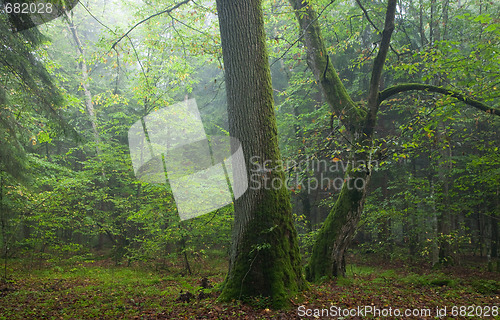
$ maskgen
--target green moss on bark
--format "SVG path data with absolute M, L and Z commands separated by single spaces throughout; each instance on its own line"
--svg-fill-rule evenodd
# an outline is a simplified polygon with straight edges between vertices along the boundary
M 304 38 L 308 57 L 308 64 L 312 71 L 323 92 L 325 98 L 334 113 L 339 116 L 342 122 L 352 134 L 357 128 L 352 128 L 353 124 L 361 124 L 367 112 L 364 109 L 357 107 L 349 95 L 331 61 L 322 37 L 317 14 L 309 0 L 288 0 L 294 9 L 296 17 L 299 22 L 301 31 L 305 34 Z
M 234 300 L 251 300 L 256 297 L 267 297 L 272 307 L 279 308 L 287 306 L 291 297 L 306 285 L 302 274 L 297 235 L 293 224 L 289 193 L 284 184 L 279 189 L 250 187 L 245 194 L 235 201 L 235 223 L 233 235 L 233 246 L 230 261 L 230 269 L 219 299 L 223 301 Z M 280 158 L 270 72 L 267 53 L 261 0 L 236 1 L 230 0 L 217 0 L 225 69 L 230 136 L 240 139 L 247 167 L 251 165 L 253 157 L 257 157 L 263 162 L 271 161 L 273 169 Z M 283 172 L 273 170 L 268 173 L 270 179 L 285 181 Z M 251 168 L 247 168 L 248 176 L 254 174 Z
M 266 192 L 264 200 L 260 203 L 256 209 L 254 218 L 248 222 L 237 248 L 238 253 L 227 278 L 221 295 L 219 299 L 225 301 L 236 299 L 245 301 L 257 296 L 268 297 L 273 308 L 282 308 L 288 306 L 290 298 L 306 286 L 302 273 L 296 231 L 293 225 L 288 191 L 285 187 L 279 190 L 270 190 Z
M 311 258 L 306 268 L 306 279 L 310 281 L 315 282 L 325 277 L 330 278 L 345 275 L 345 262 L 343 261 L 344 253 L 359 220 L 359 214 L 363 204 L 365 191 L 361 189 L 357 189 L 353 184 L 348 181 L 343 185 L 340 195 L 330 213 L 323 224 L 317 236 L 313 249 Z M 347 175 L 352 181 L 359 178 L 364 179 L 368 179 L 368 172 L 348 170 Z M 339 242 L 340 237 L 345 239 Z

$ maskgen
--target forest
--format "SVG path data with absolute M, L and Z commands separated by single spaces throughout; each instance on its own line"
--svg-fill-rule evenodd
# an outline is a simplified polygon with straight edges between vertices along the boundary
M 0 319 L 500 319 L 500 2 L 490 0 L 0 0 Z

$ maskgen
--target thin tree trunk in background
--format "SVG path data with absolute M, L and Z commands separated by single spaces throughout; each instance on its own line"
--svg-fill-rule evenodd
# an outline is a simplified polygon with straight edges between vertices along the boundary
M 289 193 L 284 182 L 284 171 L 270 170 L 256 176 L 262 184 L 251 183 L 248 190 L 234 202 L 235 214 L 229 270 L 220 299 L 225 300 L 239 299 L 244 300 L 252 297 L 263 296 L 269 298 L 275 307 L 289 305 L 289 298 L 305 286 L 303 279 L 297 236 L 293 223 Z M 265 160 L 270 162 L 269 168 L 275 168 L 281 159 L 279 150 L 270 72 L 267 53 L 261 0 L 236 1 L 230 0 L 217 0 L 217 5 L 224 61 L 230 135 L 241 141 L 249 178 L 256 172 L 255 163 L 263 164 Z M 274 187 L 269 183 L 264 187 L 264 177 L 269 181 L 276 180 L 281 182 L 281 186 Z
M 7 282 L 7 273 L 8 245 L 6 233 L 7 225 L 6 217 L 4 209 L 3 194 L 4 184 L 3 171 L 0 171 L 0 221 L 1 225 L 2 245 L 3 253 L 2 251 L 4 261 L 3 280 Z
M 491 229 L 490 252 L 489 257 L 490 255 L 490 260 L 488 265 L 488 269 L 489 271 L 493 271 L 494 269 L 494 265 L 497 264 L 497 270 L 498 268 L 498 244 L 499 240 L 498 229 L 498 222 L 496 217 L 492 215 L 490 217 Z
M 429 25 L 429 30 L 430 45 L 432 46 L 436 44 L 436 42 L 440 41 L 441 37 L 439 25 L 439 20 L 438 16 L 439 14 L 437 8 L 437 0 L 431 0 L 431 9 Z
M 420 42 L 421 48 L 423 48 L 427 42 L 427 40 L 425 36 L 424 22 L 423 11 L 423 0 L 419 0 L 419 26 Z
M 184 260 L 184 268 L 188 275 L 192 275 L 192 271 L 191 268 L 187 254 L 186 241 L 186 235 L 184 230 L 182 230 L 181 238 L 180 243 L 180 250 Z
M 84 92 L 84 96 L 86 109 L 88 113 L 91 124 L 94 140 L 96 152 L 99 160 L 102 164 L 101 152 L 100 147 L 101 142 L 97 126 L 97 119 L 94 108 L 92 100 L 92 95 L 88 85 L 89 83 L 88 69 L 85 58 L 85 51 L 80 39 L 77 31 L 75 26 L 70 18 L 66 15 L 65 17 L 67 21 L 70 30 L 77 49 L 81 57 L 80 66 L 82 78 L 81 84 Z M 105 176 L 104 168 L 101 166 L 102 175 Z
M 447 39 L 448 35 L 448 18 L 449 20 L 448 12 L 450 0 L 443 0 L 442 16 L 443 18 L 443 28 L 442 39 L 445 40 L 449 40 Z
M 500 216 L 496 215 L 493 212 L 490 217 L 491 223 L 491 242 L 490 247 L 492 264 L 496 264 L 496 271 L 500 273 L 500 260 L 499 253 L 500 248 L 499 247 L 500 243 L 499 230 L 499 225 L 498 221 L 500 218 Z M 500 211 L 500 190 L 499 192 L 500 187 L 497 186 L 496 194 L 496 198 L 494 208 L 498 214 Z M 493 272 L 493 265 L 491 268 Z
M 449 145 L 446 141 L 446 132 L 443 124 L 436 128 L 436 134 L 438 138 L 437 148 L 439 151 L 440 156 L 437 161 L 438 163 L 438 171 L 439 181 L 442 183 L 440 192 L 441 194 L 439 208 L 440 213 L 438 216 L 438 226 L 437 233 L 439 237 L 439 263 L 446 265 L 453 264 L 452 251 L 452 246 L 448 240 L 452 230 L 452 216 L 449 195 L 449 185 L 450 183 L 449 174 L 451 170 L 451 149 Z
M 439 225 L 438 218 L 438 210 L 434 201 L 432 204 L 432 211 L 431 228 L 432 232 L 431 237 L 432 242 L 430 254 L 431 263 L 434 267 L 439 261 L 439 256 L 438 233 L 438 223 Z M 436 190 L 434 179 L 435 172 L 429 170 L 427 178 L 429 184 L 429 188 L 432 199 L 436 199 Z M 422 234 L 423 230 L 420 234 L 424 239 L 428 237 L 424 234 Z M 433 157 L 429 153 L 429 162 L 431 162 Z

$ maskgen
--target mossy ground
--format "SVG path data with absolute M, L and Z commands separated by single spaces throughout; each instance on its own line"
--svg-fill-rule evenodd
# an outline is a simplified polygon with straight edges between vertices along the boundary
M 347 277 L 312 285 L 308 290 L 291 299 L 292 307 L 287 310 L 269 310 L 265 298 L 256 298 L 245 304 L 234 301 L 226 303 L 217 303 L 218 287 L 223 281 L 227 264 L 222 261 L 206 260 L 194 265 L 195 275 L 181 276 L 181 263 L 160 271 L 151 269 L 146 265 L 135 265 L 131 267 L 117 267 L 110 261 L 98 261 L 61 266 L 47 265 L 40 269 L 31 271 L 21 268 L 22 261 L 12 264 L 9 283 L 0 285 L 0 319 L 237 319 L 299 319 L 298 307 L 303 305 L 307 308 L 329 308 L 332 304 L 344 308 L 371 305 L 381 308 L 388 306 L 395 308 L 428 308 L 460 306 L 500 306 L 500 282 L 497 273 L 487 271 L 484 263 L 434 270 L 429 267 L 384 262 L 371 258 L 364 260 L 350 256 L 348 260 L 357 264 L 347 264 Z M 202 277 L 207 277 L 216 288 L 208 290 L 208 297 L 201 299 L 196 297 L 189 302 L 178 301 L 180 291 L 197 293 Z M 467 317 L 467 319 L 480 319 L 480 317 Z M 448 315 L 447 319 L 455 318 Z

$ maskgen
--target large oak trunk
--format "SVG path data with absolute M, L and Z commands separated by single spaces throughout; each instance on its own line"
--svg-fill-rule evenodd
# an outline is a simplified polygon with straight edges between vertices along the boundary
M 289 194 L 284 183 L 284 172 L 277 170 L 263 170 L 256 163 L 262 165 L 267 162 L 267 168 L 275 168 L 280 158 L 270 72 L 266 48 L 261 0 L 238 1 L 228 0 L 217 0 L 226 79 L 230 136 L 240 139 L 242 146 L 250 182 L 248 191 L 234 202 L 235 218 L 229 271 L 221 296 L 222 300 L 240 299 L 245 300 L 252 297 L 261 296 L 270 298 L 272 304 L 277 307 L 287 305 L 290 296 L 299 291 L 304 285 L 296 231 L 293 224 Z M 273 178 L 276 184 L 270 184 Z

